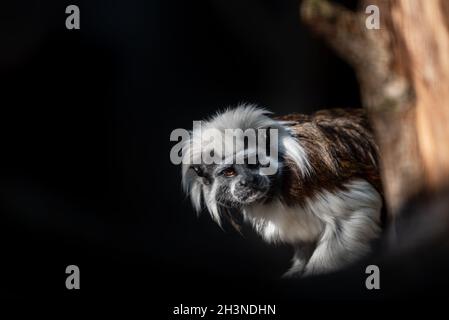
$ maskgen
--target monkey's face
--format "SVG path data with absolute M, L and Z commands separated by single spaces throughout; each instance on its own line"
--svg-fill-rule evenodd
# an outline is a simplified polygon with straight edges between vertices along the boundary
M 192 167 L 198 176 L 202 181 L 206 197 L 211 201 L 215 201 L 220 205 L 229 208 L 241 208 L 247 205 L 262 201 L 265 197 L 270 189 L 271 184 L 270 177 L 260 173 L 260 169 L 258 165 L 244 164 L 220 164 L 218 165 L 201 165 Z

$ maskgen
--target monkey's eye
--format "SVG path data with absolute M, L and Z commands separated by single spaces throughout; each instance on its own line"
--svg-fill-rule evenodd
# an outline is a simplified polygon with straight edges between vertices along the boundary
M 199 177 L 203 177 L 204 175 L 203 171 L 200 167 L 196 166 L 193 166 L 191 167 Z
M 231 167 L 224 169 L 222 172 L 222 174 L 226 177 L 233 177 L 237 175 L 237 173 L 233 167 Z

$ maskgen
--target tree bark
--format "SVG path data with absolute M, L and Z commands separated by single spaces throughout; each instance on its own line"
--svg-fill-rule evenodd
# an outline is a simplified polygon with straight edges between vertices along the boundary
M 327 41 L 343 59 L 353 67 L 359 81 L 363 106 L 368 110 L 373 125 L 380 149 L 381 172 L 386 200 L 391 216 L 395 215 L 403 205 L 418 193 L 433 193 L 446 187 L 449 178 L 449 1 L 441 0 L 360 0 L 360 10 L 354 12 L 327 0 L 303 0 L 301 7 L 302 20 Z M 376 5 L 380 10 L 380 29 L 368 29 L 365 24 L 368 15 L 364 9 L 369 5 Z

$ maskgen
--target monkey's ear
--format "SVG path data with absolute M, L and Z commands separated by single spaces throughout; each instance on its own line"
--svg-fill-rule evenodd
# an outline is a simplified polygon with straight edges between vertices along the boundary
M 210 178 L 204 171 L 201 167 L 197 166 L 191 166 L 191 167 L 195 172 L 197 175 L 197 176 L 202 178 L 203 182 L 205 185 L 209 185 L 211 182 Z
M 193 166 L 189 167 L 192 168 L 199 177 L 203 177 L 204 175 L 204 173 L 201 167 L 197 166 Z

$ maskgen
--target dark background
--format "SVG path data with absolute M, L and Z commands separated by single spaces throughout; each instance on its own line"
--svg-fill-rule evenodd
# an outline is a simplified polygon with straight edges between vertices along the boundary
M 0 103 L 1 157 L 0 186 L 1 194 L 2 292 L 12 297 L 73 296 L 152 296 L 164 313 L 167 305 L 219 303 L 273 303 L 281 301 L 288 305 L 316 299 L 381 298 L 392 296 L 391 292 L 368 292 L 364 286 L 364 267 L 355 267 L 349 274 L 302 281 L 298 286 L 277 280 L 290 264 L 291 253 L 288 248 L 268 246 L 250 230 L 245 229 L 243 237 L 227 226 L 222 232 L 206 213 L 197 218 L 180 187 L 180 168 L 170 163 L 169 152 L 174 143 L 169 141 L 170 132 L 177 128 L 191 128 L 193 120 L 199 120 L 222 108 L 242 102 L 256 103 L 277 113 L 308 112 L 327 107 L 359 107 L 360 102 L 356 80 L 352 71 L 299 22 L 298 1 L 257 0 L 159 1 L 11 1 L 1 5 L 0 36 L 1 99 Z M 65 290 L 65 266 L 77 264 L 81 271 L 81 291 Z M 77 4 L 81 11 L 81 30 L 66 30 L 65 25 L 65 7 L 70 4 Z M 345 6 L 353 7 L 355 1 L 344 1 Z

